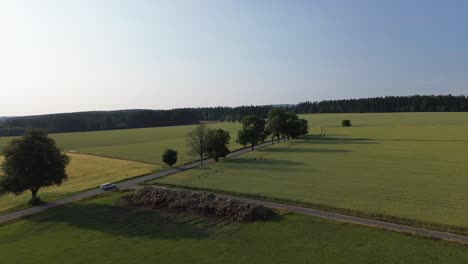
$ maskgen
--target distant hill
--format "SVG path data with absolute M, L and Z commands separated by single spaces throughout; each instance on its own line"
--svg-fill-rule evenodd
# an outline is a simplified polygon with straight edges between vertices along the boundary
M 297 104 L 282 104 L 258 106 L 187 108 L 167 110 L 149 110 L 141 109 L 110 111 L 96 111 L 29 116 L 0 118 L 0 136 L 14 136 L 23 134 L 26 129 L 31 127 L 47 129 L 50 133 L 92 131 L 167 126 L 194 124 L 204 121 L 240 121 L 244 115 L 253 114 L 265 119 L 269 110 L 274 107 L 282 107 L 297 113 L 356 113 L 389 112 L 455 112 L 468 111 L 468 97 L 464 96 L 440 95 L 434 95 L 424 96 L 417 95 L 413 96 L 393 96 L 370 98 L 338 100 L 331 100 L 316 102 L 305 102 Z

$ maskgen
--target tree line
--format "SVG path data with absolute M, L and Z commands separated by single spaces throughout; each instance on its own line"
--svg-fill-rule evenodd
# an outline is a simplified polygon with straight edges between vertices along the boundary
M 22 135 L 30 128 L 37 128 L 46 130 L 50 133 L 77 132 L 122 129 L 156 127 L 197 124 L 201 121 L 219 121 L 240 122 L 243 116 L 250 114 L 266 117 L 266 115 L 272 106 L 242 106 L 233 108 L 227 107 L 186 108 L 167 110 L 128 110 L 64 113 L 32 116 L 14 117 L 4 118 L 0 119 L 0 136 L 17 136 Z
M 299 118 L 296 113 L 287 111 L 283 108 L 272 108 L 267 115 L 267 119 L 254 115 L 246 115 L 241 119 L 242 129 L 238 132 L 236 141 L 240 144 L 244 146 L 250 145 L 252 152 L 257 144 L 266 142 L 269 137 L 273 145 L 275 140 L 279 143 L 281 139 L 285 140 L 302 136 L 308 134 L 309 129 L 307 120 Z M 209 129 L 205 124 L 200 124 L 188 134 L 188 144 L 192 154 L 198 155 L 202 167 L 204 158 L 213 158 L 216 162 L 222 157 L 226 157 L 230 152 L 229 147 L 230 137 L 230 133 L 221 129 Z M 168 148 L 163 155 L 163 161 L 170 166 L 176 164 L 177 155 L 177 151 Z
M 396 112 L 463 112 L 468 111 L 468 96 L 437 95 L 439 96 L 432 95 L 426 96 L 414 95 L 416 96 L 393 96 L 369 98 L 341 100 L 332 100 L 317 102 L 304 102 L 293 106 L 294 112 L 299 113 L 361 113 Z
M 44 129 L 51 133 L 92 131 L 167 126 L 197 124 L 202 121 L 212 121 L 241 122 L 245 116 L 252 115 L 265 119 L 271 109 L 276 107 L 271 105 L 261 106 L 220 107 L 186 108 L 167 110 L 131 110 L 88 112 L 66 113 L 32 116 L 0 118 L 0 136 L 15 136 L 22 135 L 29 128 L 39 128 Z M 357 99 L 319 101 L 321 102 L 305 102 L 294 105 L 285 105 L 280 107 L 297 114 L 314 113 L 361 113 L 384 112 L 455 112 L 468 111 L 468 97 L 464 96 L 441 95 L 437 96 L 393 96 Z

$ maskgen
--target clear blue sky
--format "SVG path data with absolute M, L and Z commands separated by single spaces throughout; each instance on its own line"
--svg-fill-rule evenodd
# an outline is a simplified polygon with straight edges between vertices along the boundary
M 44 0 L 38 1 L 6 0 L 0 2 L 0 116 L 93 110 L 136 108 L 165 109 L 178 107 L 291 103 L 313 100 L 420 94 L 468 94 L 468 1 L 350 1 L 218 0 L 154 1 Z

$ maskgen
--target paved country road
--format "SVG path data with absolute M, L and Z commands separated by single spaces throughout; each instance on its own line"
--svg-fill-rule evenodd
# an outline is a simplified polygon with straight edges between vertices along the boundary
M 468 244 L 468 236 L 461 235 L 415 227 L 358 217 L 350 216 L 308 208 L 279 203 L 265 201 L 261 200 L 217 194 L 219 196 L 232 199 L 236 199 L 248 202 L 263 205 L 275 209 L 285 209 L 291 212 L 306 215 L 344 222 L 373 227 L 399 232 L 412 234 L 420 236 Z M 34 214 L 52 208 L 74 202 L 100 194 L 105 192 L 97 189 L 88 191 L 46 204 L 21 210 L 0 216 L 0 224 Z M 133 189 L 138 187 L 137 185 L 144 182 L 163 177 L 183 171 L 191 169 L 199 166 L 201 162 L 197 161 L 179 167 L 121 182 L 116 185 L 121 189 Z M 233 151 L 228 157 L 234 157 L 245 153 L 250 152 L 250 148 Z M 271 145 L 271 143 L 266 143 L 257 146 L 256 149 L 262 148 Z M 205 160 L 206 165 L 214 160 Z

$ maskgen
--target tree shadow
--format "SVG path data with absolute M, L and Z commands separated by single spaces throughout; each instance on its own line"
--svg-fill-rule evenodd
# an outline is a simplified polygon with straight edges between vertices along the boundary
M 208 237 L 212 232 L 213 228 L 216 224 L 215 220 L 210 221 L 209 219 L 204 220 L 198 219 L 192 216 L 139 208 L 134 208 L 130 206 L 112 205 L 93 203 L 87 203 L 77 206 L 49 211 L 47 214 L 43 214 L 27 219 L 39 223 L 63 223 L 77 228 L 102 232 L 117 236 L 136 237 L 145 237 L 149 238 L 171 240 L 185 238 L 200 239 Z
M 340 149 L 317 149 L 299 148 L 270 148 L 262 150 L 262 152 L 281 153 L 347 153 L 352 152 L 352 150 Z
M 449 139 L 379 139 L 379 141 L 387 141 L 406 142 L 440 142 L 457 143 L 468 143 L 468 140 Z
M 267 171 L 271 170 L 278 171 L 292 171 L 296 169 L 301 166 L 305 165 L 305 163 L 292 160 L 276 159 L 271 159 L 260 156 L 253 159 L 251 158 L 246 158 L 236 157 L 236 159 L 228 160 L 223 168 L 219 169 L 211 174 L 222 173 L 228 171 L 232 169 L 239 170 L 246 170 L 251 171 L 252 169 L 260 171 Z
M 305 165 L 305 163 L 291 160 L 275 159 L 271 159 L 260 156 L 259 157 L 253 158 L 246 158 L 238 157 L 235 159 L 229 160 L 229 164 L 236 165 L 246 165 L 261 166 L 270 167 L 276 169 L 278 168 L 276 167 L 291 166 L 298 166 Z
M 378 144 L 380 143 L 372 139 L 366 138 L 356 138 L 338 137 L 324 136 L 312 135 L 308 135 L 297 140 L 295 141 L 299 143 L 320 144 Z

